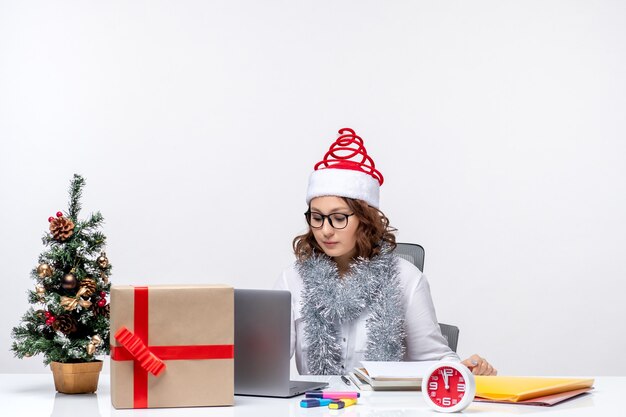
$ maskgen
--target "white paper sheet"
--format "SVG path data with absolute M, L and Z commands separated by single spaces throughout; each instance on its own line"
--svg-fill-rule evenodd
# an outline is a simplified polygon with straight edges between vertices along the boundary
M 361 361 L 362 366 L 366 369 L 370 377 L 375 379 L 378 378 L 422 378 L 425 372 L 438 361 L 399 362 L 364 361 Z

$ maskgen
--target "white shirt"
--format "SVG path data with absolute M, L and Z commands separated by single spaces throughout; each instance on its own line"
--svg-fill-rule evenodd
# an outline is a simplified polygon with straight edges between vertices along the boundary
M 428 281 L 418 268 L 402 258 L 398 258 L 399 281 L 401 288 L 403 305 L 405 313 L 406 349 L 404 361 L 447 360 L 460 361 L 458 355 L 450 349 L 441 333 L 431 296 Z M 290 290 L 292 297 L 291 344 L 291 357 L 295 352 L 297 369 L 301 375 L 310 373 L 307 364 L 307 353 L 308 347 L 304 336 L 305 326 L 301 315 L 303 282 L 294 265 L 284 270 L 274 289 Z M 341 324 L 342 367 L 348 371 L 360 365 L 359 361 L 365 360 L 367 342 L 366 321 L 370 313 L 369 309 L 365 309 L 362 315 L 353 321 Z

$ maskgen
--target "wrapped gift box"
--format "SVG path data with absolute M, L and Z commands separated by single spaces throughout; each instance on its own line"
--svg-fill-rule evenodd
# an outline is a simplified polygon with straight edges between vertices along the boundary
M 114 408 L 135 408 L 217 406 L 234 405 L 234 291 L 232 287 L 221 285 L 207 285 L 167 286 L 161 285 L 147 287 L 113 286 L 111 290 L 111 397 Z

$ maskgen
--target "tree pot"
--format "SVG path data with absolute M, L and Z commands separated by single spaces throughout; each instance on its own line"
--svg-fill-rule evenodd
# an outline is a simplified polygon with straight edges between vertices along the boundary
M 98 361 L 79 363 L 67 363 L 51 362 L 50 366 L 52 371 L 56 390 L 61 393 L 69 394 L 94 393 L 97 389 L 99 374 L 103 365 L 103 361 L 97 360 Z

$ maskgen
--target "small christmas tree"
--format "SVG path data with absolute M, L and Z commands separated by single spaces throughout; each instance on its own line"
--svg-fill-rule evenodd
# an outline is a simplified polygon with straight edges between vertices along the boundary
M 67 213 L 57 212 L 55 217 L 49 217 L 49 231 L 42 239 L 47 250 L 39 255 L 39 264 L 31 273 L 31 277 L 36 281 L 35 290 L 29 290 L 29 303 L 37 307 L 30 307 L 23 317 L 20 325 L 13 328 L 12 335 L 13 339 L 12 350 L 18 358 L 29 357 L 43 352 L 45 366 L 52 362 L 73 363 L 94 361 L 97 354 L 109 354 L 109 306 L 106 299 L 110 289 L 109 278 L 112 268 L 103 250 L 106 238 L 100 229 L 104 219 L 99 212 L 92 214 L 88 220 L 80 221 L 78 217 L 81 207 L 80 201 L 85 180 L 75 173 L 69 191 L 70 199 Z

